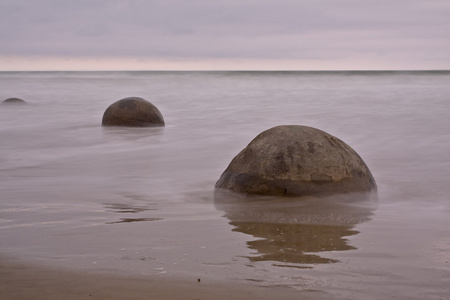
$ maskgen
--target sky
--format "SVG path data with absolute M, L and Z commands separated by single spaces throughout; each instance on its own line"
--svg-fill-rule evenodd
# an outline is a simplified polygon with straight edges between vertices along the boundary
M 0 71 L 19 70 L 295 70 L 425 70 L 450 69 L 450 0 L 444 0 L 92 0 L 0 0 Z

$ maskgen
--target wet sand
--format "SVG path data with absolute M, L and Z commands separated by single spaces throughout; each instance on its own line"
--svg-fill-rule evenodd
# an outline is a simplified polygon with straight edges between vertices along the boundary
M 292 289 L 277 287 L 263 287 L 248 285 L 227 284 L 218 282 L 209 282 L 207 278 L 191 278 L 162 278 L 155 276 L 122 276 L 115 274 L 84 272 L 75 272 L 52 268 L 38 266 L 10 260 L 5 258 L 0 258 L 0 299 L 5 300 L 31 299 L 36 300 L 43 299 L 47 300 L 58 299 L 73 300 L 94 299 L 106 299 L 110 300 L 119 299 L 212 299 L 220 300 L 225 299 L 319 299 L 330 298 L 325 293 L 314 291 L 297 291 Z

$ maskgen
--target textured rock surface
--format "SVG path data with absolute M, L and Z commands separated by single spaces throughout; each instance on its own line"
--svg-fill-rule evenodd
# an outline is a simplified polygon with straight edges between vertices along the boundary
M 137 97 L 128 97 L 115 102 L 108 107 L 104 113 L 102 121 L 102 126 L 120 126 L 141 127 L 164 126 L 165 124 L 163 117 L 157 108 L 147 100 Z
M 23 100 L 19 98 L 9 98 L 5 100 L 1 103 L 8 104 L 25 104 L 27 103 Z
M 244 194 L 275 195 L 295 195 L 299 196 L 357 192 L 368 192 L 376 189 L 376 183 L 369 169 L 359 155 L 349 146 L 337 138 L 323 131 L 305 126 L 292 125 L 288 126 L 277 126 L 261 133 L 243 150 L 233 159 L 216 184 L 216 188 L 225 189 Z

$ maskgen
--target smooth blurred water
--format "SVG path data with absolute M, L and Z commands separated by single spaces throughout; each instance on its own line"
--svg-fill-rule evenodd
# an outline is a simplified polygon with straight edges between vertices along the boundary
M 23 98 L 29 104 L 24 106 L 0 104 L 0 254 L 75 269 L 165 276 L 191 274 L 222 281 L 245 281 L 272 286 L 284 286 L 328 292 L 335 296 L 365 298 L 398 295 L 402 298 L 416 299 L 450 297 L 450 185 L 450 72 L 0 72 L 0 100 L 12 97 Z M 233 157 L 263 130 L 282 124 L 298 124 L 316 127 L 340 138 L 357 151 L 369 166 L 378 184 L 377 207 L 364 205 L 340 206 L 332 202 L 284 201 L 235 207 L 221 206 L 214 203 L 214 184 Z M 144 97 L 158 107 L 167 123 L 165 128 L 103 128 L 100 123 L 104 110 L 115 101 L 128 96 Z

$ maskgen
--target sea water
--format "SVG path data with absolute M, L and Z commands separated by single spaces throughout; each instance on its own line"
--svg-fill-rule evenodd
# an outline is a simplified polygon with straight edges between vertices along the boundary
M 10 97 L 23 98 L 28 105 L 11 105 L 0 103 L 0 255 L 34 263 L 73 270 L 168 277 L 194 276 L 206 281 L 235 282 L 322 292 L 329 297 L 374 298 L 445 299 L 450 293 L 450 71 L 410 72 L 0 72 L 0 101 Z M 223 205 L 214 200 L 214 185 L 233 157 L 259 133 L 274 126 L 291 124 L 306 125 L 321 129 L 343 140 L 359 153 L 371 170 L 378 185 L 378 200 L 342 204 L 332 199 L 261 199 L 247 204 Z M 145 98 L 159 108 L 167 124 L 162 128 L 101 127 L 102 112 L 113 102 L 129 96 Z

